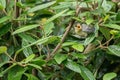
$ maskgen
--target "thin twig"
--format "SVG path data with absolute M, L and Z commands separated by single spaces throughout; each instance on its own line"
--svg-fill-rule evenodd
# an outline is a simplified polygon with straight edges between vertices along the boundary
M 6 52 L 5 53 L 13 62 L 17 62 Z
M 4 15 L 8 15 L 5 9 L 3 9 L 3 12 L 6 14 Z
M 36 45 L 37 48 L 39 52 L 39 55 L 41 55 L 41 50 L 40 46 Z
M 114 38 L 114 35 L 112 35 L 112 37 L 107 41 L 103 44 L 101 45 L 107 45 L 108 46 L 110 41 Z
M 47 57 L 51 56 L 50 55 L 50 49 L 48 45 L 46 45 L 48 52 L 47 53 Z
M 108 48 L 109 42 L 114 38 L 114 34 L 109 40 L 102 44 L 99 40 L 98 42 L 100 45 L 93 50 L 95 50 L 99 48 L 106 49 L 104 48 Z M 105 46 L 106 45 L 108 46 Z

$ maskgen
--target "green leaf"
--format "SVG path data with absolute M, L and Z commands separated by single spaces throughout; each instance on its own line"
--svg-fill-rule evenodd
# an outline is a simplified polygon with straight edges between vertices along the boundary
M 100 31 L 104 36 L 108 41 L 110 38 L 110 32 L 109 34 L 110 30 L 106 28 L 100 27 L 100 29 L 99 27 Z
M 54 1 L 44 4 L 36 6 L 28 10 L 28 13 L 30 13 L 43 9 L 48 7 L 56 3 L 56 1 Z
M 75 42 L 71 41 L 73 42 L 64 42 L 62 45 L 62 47 L 71 46 L 77 43 Z
M 112 53 L 109 53 L 120 57 L 120 46 L 116 45 L 110 45 L 108 48 L 108 50 Z
M 6 8 L 6 0 L 0 0 L 0 7 L 1 5 L 3 10 L 4 9 Z
M 28 79 L 26 80 L 40 80 L 38 78 L 31 74 L 24 73 L 25 77 L 26 75 Z
M 48 80 L 50 79 L 46 79 L 46 75 L 44 74 L 45 73 L 40 70 L 38 70 L 39 75 L 39 77 L 40 75 L 39 80 Z M 51 73 L 50 75 L 52 75 Z
M 74 62 L 70 61 L 69 61 L 65 63 L 65 66 L 69 69 L 78 73 L 81 73 L 81 70 L 78 64 Z
M 21 80 L 23 73 L 27 70 L 25 69 L 24 68 L 19 66 L 14 66 L 16 67 L 11 68 L 8 73 L 8 80 Z
M 84 55 L 80 53 L 72 53 L 71 55 L 76 58 L 82 59 L 86 59 L 88 58 Z
M 95 35 L 91 35 L 85 39 L 84 44 L 85 46 L 89 44 L 95 39 Z
M 52 21 L 59 17 L 64 13 L 68 11 L 68 9 L 66 9 L 61 12 L 53 16 L 47 20 L 45 24 L 47 24 Z
M 15 64 L 13 64 L 7 68 L 5 70 L 0 72 L 0 77 L 4 77 L 2 76 L 6 73 L 12 68 L 18 64 L 13 63 Z
M 46 35 L 48 35 L 52 33 L 53 32 L 54 24 L 55 23 L 51 22 L 47 24 L 45 24 L 43 28 Z
M 26 46 L 25 46 L 17 51 L 16 50 L 16 54 L 17 54 L 26 48 L 37 44 L 39 43 L 39 45 L 40 45 L 48 41 L 49 41 L 49 39 L 53 36 L 48 36 L 50 37 L 43 38 L 36 41 Z
M 108 27 L 114 29 L 120 30 L 120 26 L 116 24 L 105 24 L 102 26 Z
M 5 62 L 10 61 L 10 57 L 6 56 L 6 54 L 2 54 L 0 57 L 1 61 L 0 59 L 0 63 L 1 63 Z M 7 52 L 11 57 L 14 53 L 14 47 L 12 45 L 6 48 L 8 48 L 7 51 Z
M 107 12 L 111 10 L 112 6 L 111 4 L 108 4 L 107 0 L 103 0 L 102 5 L 103 8 L 105 12 Z
M 35 24 L 34 24 L 32 25 L 23 26 L 22 28 L 18 29 L 12 33 L 13 35 L 16 34 L 30 30 L 39 26 L 41 25 Z
M 51 36 L 48 41 L 45 42 L 44 45 L 51 44 L 59 43 L 60 41 L 60 37 L 56 36 Z M 39 46 L 41 43 L 38 43 Z
M 86 2 L 91 2 L 95 0 L 93 0 L 83 0 Z
M 9 16 L 5 16 L 5 17 L 0 18 L 0 24 L 5 22 L 6 21 L 7 21 L 11 18 Z
M 11 27 L 11 23 L 8 23 L 4 25 L 0 28 L 0 37 L 7 33 L 10 29 Z
M 31 54 L 31 55 L 27 57 L 24 61 L 26 63 L 30 62 L 35 56 L 35 54 Z
M 80 75 L 82 76 L 84 80 L 96 80 L 93 74 L 86 68 L 80 65 L 79 68 L 80 66 L 81 71 Z
M 45 64 L 47 62 L 40 57 L 42 56 L 38 57 L 34 59 L 29 63 L 34 64 L 41 66 Z
M 102 23 L 104 23 L 109 19 L 110 15 L 106 15 L 103 20 L 104 22 Z
M 32 43 L 36 41 L 36 40 L 29 35 L 28 35 L 24 33 L 17 34 L 20 36 L 20 37 L 30 43 Z
M 41 69 L 39 70 L 43 69 L 38 65 L 34 64 L 29 64 L 31 63 L 27 64 L 28 65 L 33 67 L 37 69 Z
M 17 50 L 15 54 L 19 54 L 19 52 L 20 52 L 26 48 L 34 45 L 39 45 L 43 44 L 46 45 L 51 43 L 55 43 L 56 40 L 57 42 L 61 39 L 57 36 L 48 36 L 50 37 L 43 38 L 36 41 L 30 44 L 25 46 L 22 48 L 18 50 Z
M 99 32 L 98 33 L 99 29 L 99 26 L 97 22 L 95 25 L 95 32 L 94 30 L 95 37 L 97 37 Z
M 83 52 L 84 48 L 85 47 L 81 44 L 75 44 L 71 46 L 73 47 L 71 48 L 73 48 L 78 51 Z
M 7 61 L 5 62 L 0 63 L 0 68 L 4 65 L 10 62 Z
M 4 8 L 0 2 L 0 10 L 3 10 Z
M 85 21 L 87 25 L 90 25 L 94 20 L 90 18 L 91 19 L 88 19 Z
M 25 8 L 25 5 L 20 2 L 17 2 L 16 5 L 21 8 Z
M 54 58 L 57 63 L 60 64 L 66 59 L 67 59 L 68 55 L 66 54 L 56 54 Z
M 61 16 L 64 16 L 62 17 L 67 16 L 73 16 L 75 13 L 75 11 L 69 11 L 67 12 Z M 66 22 L 68 21 L 67 19 Z M 68 19 L 69 19 L 69 18 L 68 17 Z
M 33 53 L 32 48 L 30 47 L 26 47 L 28 48 L 23 49 L 23 54 L 24 52 L 25 57 L 27 57 Z M 22 47 L 24 47 L 30 44 L 29 43 L 29 42 L 23 39 L 22 40 Z
M 70 3 L 68 4 L 65 3 L 57 6 L 55 6 L 51 8 L 55 10 L 56 8 L 56 10 L 61 9 L 65 9 L 70 7 L 72 5 Z
M 112 72 L 108 73 L 107 73 L 103 76 L 103 80 L 113 80 L 113 78 L 114 78 L 118 75 L 116 73 Z
M 71 18 L 79 22 L 81 22 L 83 21 L 79 18 L 77 17 L 73 17 Z
M 7 47 L 5 46 L 0 46 L 0 54 L 5 53 L 3 52 L 7 52 Z
M 116 21 L 120 21 L 120 10 L 118 13 L 117 11 L 116 20 Z

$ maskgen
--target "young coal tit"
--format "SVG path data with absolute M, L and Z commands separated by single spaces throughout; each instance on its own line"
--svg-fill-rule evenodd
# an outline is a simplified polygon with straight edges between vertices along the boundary
M 89 35 L 87 34 L 94 33 L 95 29 L 93 26 L 85 24 L 76 23 L 74 27 L 75 35 L 77 38 L 78 36 L 82 38 L 85 38 Z

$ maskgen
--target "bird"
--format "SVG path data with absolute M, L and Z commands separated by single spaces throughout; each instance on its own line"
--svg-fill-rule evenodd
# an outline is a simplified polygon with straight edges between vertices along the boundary
M 85 24 L 86 23 L 80 24 L 81 23 L 76 23 L 74 28 L 75 34 L 83 38 L 87 37 L 89 35 L 87 34 L 94 33 L 95 29 L 93 26 Z

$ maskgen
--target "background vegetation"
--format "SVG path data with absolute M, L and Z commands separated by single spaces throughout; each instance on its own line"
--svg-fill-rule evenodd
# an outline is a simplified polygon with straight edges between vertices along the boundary
M 112 80 L 114 77 L 114 80 L 120 80 L 120 0 L 0 0 L 0 80 Z M 76 22 L 83 23 L 88 25 L 92 25 L 95 29 L 95 31 L 84 38 L 79 38 L 81 36 L 75 37 L 74 26 Z

